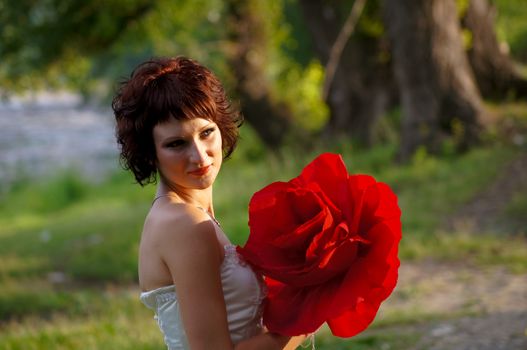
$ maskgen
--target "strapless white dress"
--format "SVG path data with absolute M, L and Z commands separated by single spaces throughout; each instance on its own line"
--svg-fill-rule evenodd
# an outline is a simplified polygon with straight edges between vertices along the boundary
M 266 292 L 264 283 L 244 261 L 237 253 L 234 245 L 229 244 L 224 246 L 225 256 L 221 266 L 221 278 L 224 297 L 227 311 L 228 323 L 231 339 L 234 344 L 262 332 L 262 302 L 265 297 Z M 170 285 L 146 292 L 141 293 L 140 298 L 144 304 L 155 312 L 155 318 L 164 337 L 165 342 L 169 350 L 185 350 L 190 349 L 181 319 L 176 291 L 174 286 Z

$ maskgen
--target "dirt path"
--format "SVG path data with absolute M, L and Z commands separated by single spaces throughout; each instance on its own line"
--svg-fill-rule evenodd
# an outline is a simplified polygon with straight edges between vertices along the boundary
M 449 263 L 433 261 L 415 263 L 406 263 L 401 266 L 398 286 L 392 297 L 385 303 L 386 317 L 407 313 L 423 320 L 417 324 L 393 327 L 397 334 L 416 334 L 419 340 L 412 350 L 527 350 L 527 274 L 513 274 L 504 267 L 494 267 L 486 268 L 471 266 L 461 261 Z M 525 232 L 526 220 L 520 223 L 500 222 L 500 217 L 513 196 L 527 190 L 527 152 L 524 152 L 505 167 L 492 185 L 477 195 L 452 217 L 446 220 L 447 229 L 455 231 L 459 229 L 475 233 L 484 232 L 508 233 Z M 520 225 L 524 230 L 517 231 Z
M 491 186 L 475 196 L 472 200 L 457 211 L 455 215 L 447 219 L 445 223 L 446 230 L 450 230 L 470 232 L 497 232 L 518 233 L 527 234 L 527 213 L 525 219 L 521 219 L 516 222 L 509 220 L 505 223 L 501 215 L 515 194 L 527 192 L 527 151 L 523 153 L 506 166 L 498 177 Z
M 453 263 L 424 262 L 401 265 L 398 287 L 384 307 L 385 317 L 408 312 L 433 320 L 413 326 L 402 327 L 398 332 L 420 334 L 420 339 L 413 349 L 444 350 L 523 350 L 527 349 L 527 274 L 519 275 L 508 272 L 505 268 L 497 267 L 484 269 Z

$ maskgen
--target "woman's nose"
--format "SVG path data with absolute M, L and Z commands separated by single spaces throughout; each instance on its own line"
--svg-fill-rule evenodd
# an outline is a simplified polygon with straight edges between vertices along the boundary
M 198 141 L 194 142 L 191 148 L 191 153 L 190 158 L 191 162 L 192 162 L 199 165 L 205 165 L 207 157 L 207 155 L 206 148 L 204 144 Z

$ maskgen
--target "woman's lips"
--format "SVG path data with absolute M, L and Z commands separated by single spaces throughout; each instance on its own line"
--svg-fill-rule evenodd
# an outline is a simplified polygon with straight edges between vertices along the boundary
M 204 175 L 210 170 L 211 166 L 212 165 L 208 165 L 208 166 L 203 167 L 196 170 L 190 171 L 189 174 L 198 176 L 202 176 Z

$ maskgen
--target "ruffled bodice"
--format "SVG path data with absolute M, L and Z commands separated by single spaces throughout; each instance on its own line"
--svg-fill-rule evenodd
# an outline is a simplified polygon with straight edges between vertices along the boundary
M 225 256 L 220 269 L 223 292 L 227 311 L 228 325 L 232 342 L 236 344 L 242 340 L 262 332 L 261 313 L 261 305 L 265 295 L 265 286 L 263 282 L 243 260 L 237 253 L 235 246 L 229 244 L 224 246 Z M 146 292 L 141 293 L 140 298 L 143 303 L 155 312 L 155 318 L 164 336 L 165 342 L 169 350 L 177 350 L 190 349 L 181 319 L 176 291 L 174 285 L 170 285 Z

